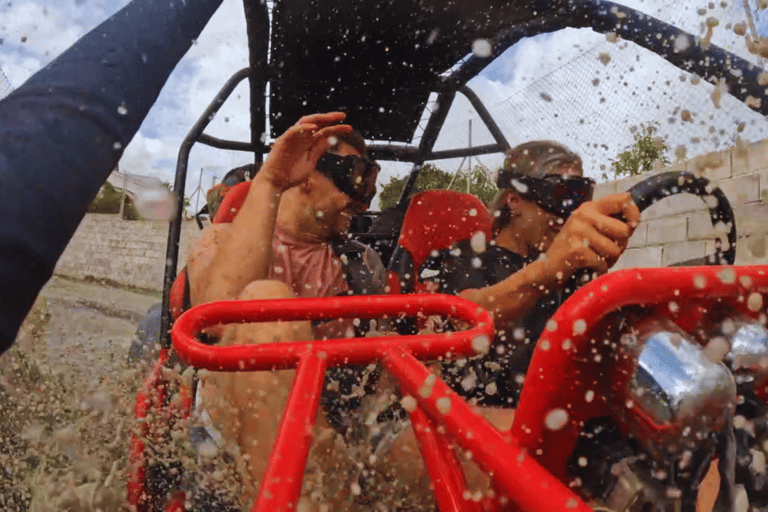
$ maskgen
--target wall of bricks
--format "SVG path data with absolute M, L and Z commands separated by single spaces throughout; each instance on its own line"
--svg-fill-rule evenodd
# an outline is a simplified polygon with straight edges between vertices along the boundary
M 115 215 L 87 214 L 56 267 L 57 274 L 80 278 L 108 279 L 120 284 L 161 291 L 167 238 L 168 223 L 159 221 L 121 221 Z M 669 170 L 687 170 L 702 174 L 720 186 L 730 200 L 735 213 L 737 234 L 737 265 L 768 264 L 768 139 L 753 144 L 703 156 L 679 163 L 658 172 Z M 714 252 L 715 231 L 708 215 L 706 203 L 695 196 L 683 194 L 661 200 L 643 212 L 642 221 L 632 238 L 629 247 L 613 268 L 650 267 L 667 266 L 704 258 Z M 626 191 L 649 174 L 597 185 L 595 196 L 599 197 L 618 191 Z M 185 264 L 189 245 L 201 232 L 194 221 L 185 221 L 182 230 L 179 268 Z
M 55 274 L 83 279 L 87 278 L 104 279 L 124 285 L 159 291 L 162 287 L 168 231 L 168 223 L 161 221 L 122 221 L 117 215 L 103 214 L 87 214 L 57 264 Z M 200 231 L 195 221 L 183 221 L 179 258 L 179 268 L 185 264 L 190 243 L 199 236 Z
M 768 242 L 768 139 L 748 145 L 738 146 L 727 151 L 700 156 L 656 172 L 672 170 L 688 170 L 704 176 L 720 187 L 728 198 L 734 210 L 737 237 L 736 265 L 768 264 L 766 249 Z M 701 199 L 689 194 L 681 194 L 661 200 L 643 212 L 641 223 L 630 241 L 629 247 L 614 268 L 651 267 L 668 266 L 697 260 L 702 261 L 707 256 L 713 254 L 718 230 L 722 234 L 726 228 L 722 226 L 713 227 L 709 217 L 706 203 Z M 634 184 L 651 175 L 644 175 L 597 185 L 595 196 L 599 197 L 618 191 L 626 191 Z

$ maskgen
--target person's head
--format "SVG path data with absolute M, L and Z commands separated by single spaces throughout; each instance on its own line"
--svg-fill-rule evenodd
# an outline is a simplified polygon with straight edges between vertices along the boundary
M 580 204 L 591 199 L 594 183 L 591 179 L 583 178 L 582 159 L 563 145 L 552 141 L 531 141 L 515 147 L 507 152 L 504 164 L 497 178 L 497 185 L 500 191 L 490 208 L 494 218 L 493 232 L 496 238 L 505 230 L 507 237 L 514 237 L 517 249 L 529 255 L 546 251 L 567 218 Z
M 328 151 L 318 160 L 316 171 L 311 173 L 306 183 L 301 186 L 306 198 L 307 212 L 311 219 L 310 230 L 321 239 L 329 239 L 346 235 L 353 216 L 368 209 L 376 191 L 376 180 L 380 167 L 367 157 L 367 148 L 361 133 L 354 131 L 338 135 L 331 139 Z

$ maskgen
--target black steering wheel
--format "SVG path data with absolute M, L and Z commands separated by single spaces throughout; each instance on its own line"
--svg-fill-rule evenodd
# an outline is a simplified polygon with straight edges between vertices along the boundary
M 728 249 L 723 248 L 723 241 L 718 237 L 715 242 L 715 253 L 706 259 L 705 263 L 709 265 L 732 265 L 735 261 L 737 235 L 733 211 L 729 201 L 720 188 L 713 185 L 708 179 L 686 171 L 669 171 L 648 178 L 636 184 L 627 191 L 641 213 L 646 209 L 660 200 L 678 194 L 687 193 L 695 195 L 701 198 L 713 197 L 716 201 L 714 206 L 708 204 L 709 212 L 713 227 L 721 222 L 729 227 L 728 234 Z M 596 277 L 595 272 L 589 269 L 581 269 L 573 274 L 566 284 L 565 289 L 566 294 L 570 295 L 577 289 Z
M 735 261 L 737 235 L 734 215 L 729 201 L 721 189 L 713 184 L 707 179 L 685 171 L 672 171 L 656 175 L 644 180 L 630 188 L 628 192 L 641 212 L 661 199 L 674 195 L 685 193 L 693 194 L 702 198 L 712 197 L 717 201 L 714 206 L 708 205 L 711 220 L 713 227 L 721 222 L 729 227 L 728 232 L 728 248 L 723 250 L 723 241 L 718 237 L 715 243 L 715 254 L 705 263 L 717 265 L 733 265 Z

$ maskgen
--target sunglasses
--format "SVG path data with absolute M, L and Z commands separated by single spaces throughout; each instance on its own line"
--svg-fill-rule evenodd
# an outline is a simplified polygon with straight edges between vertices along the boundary
M 369 206 L 376 192 L 376 178 L 381 168 L 379 164 L 363 156 L 354 155 L 340 156 L 327 152 L 319 158 L 316 166 L 317 170 L 330 178 L 339 190 L 354 200 Z
M 500 189 L 513 188 L 523 197 L 534 201 L 543 209 L 561 218 L 567 218 L 582 204 L 592 199 L 595 185 L 595 181 L 590 178 L 575 176 L 564 176 L 560 174 L 548 174 L 542 177 L 537 177 L 510 171 L 502 170 L 496 183 Z

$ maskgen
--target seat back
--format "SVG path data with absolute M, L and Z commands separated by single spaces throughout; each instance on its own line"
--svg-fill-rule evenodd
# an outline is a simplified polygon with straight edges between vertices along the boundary
M 492 218 L 484 204 L 475 195 L 449 190 L 430 190 L 415 195 L 411 201 L 404 219 L 397 245 L 388 268 L 388 283 L 390 293 L 418 293 L 428 291 L 417 275 L 429 253 L 447 248 L 458 241 L 470 239 L 479 232 L 483 233 L 487 241 L 491 239 L 492 231 Z

